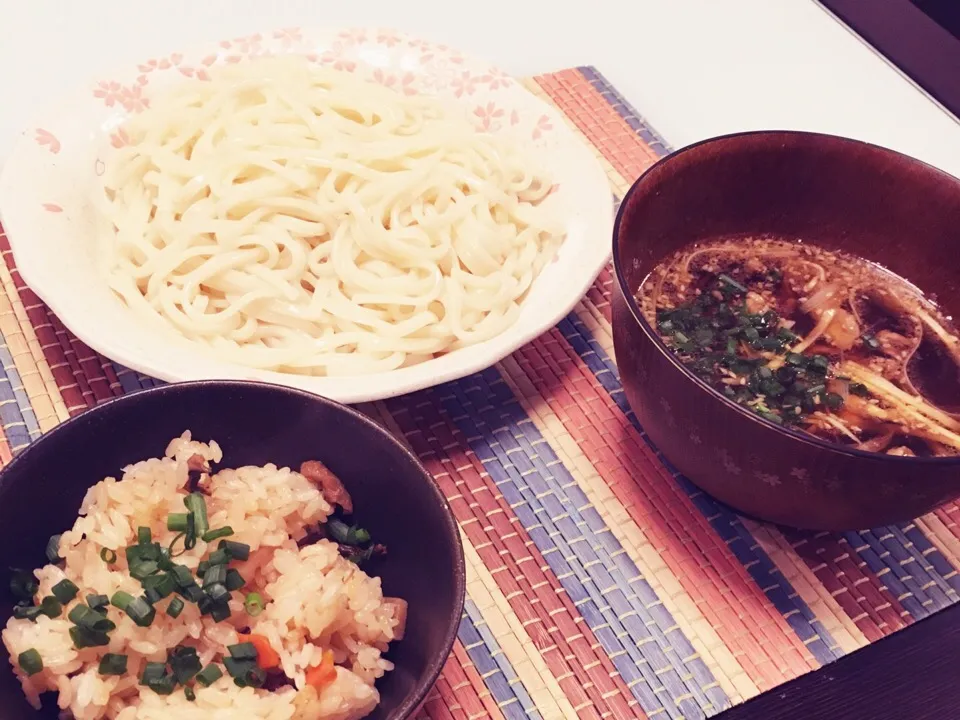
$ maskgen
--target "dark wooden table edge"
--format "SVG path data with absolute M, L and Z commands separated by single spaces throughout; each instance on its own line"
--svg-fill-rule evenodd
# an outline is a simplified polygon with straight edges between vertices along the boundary
M 960 119 L 960 41 L 926 15 L 908 0 L 817 0 L 820 4 L 859 35 L 951 113 Z
M 957 663 L 960 658 L 960 604 L 943 610 L 816 671 L 807 674 L 715 716 L 714 720 L 813 720 L 823 718 L 850 720 L 947 720 L 960 717 L 960 670 Z

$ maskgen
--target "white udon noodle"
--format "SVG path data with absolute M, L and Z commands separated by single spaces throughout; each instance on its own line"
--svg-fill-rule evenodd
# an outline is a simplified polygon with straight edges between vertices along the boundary
M 564 235 L 541 206 L 552 185 L 515 143 L 477 130 L 458 105 L 420 96 L 410 97 L 352 75 L 315 66 L 302 59 L 260 59 L 222 69 L 210 81 L 181 83 L 123 126 L 130 143 L 110 156 L 105 173 L 107 218 L 115 230 L 103 254 L 111 288 L 138 314 L 160 318 L 189 340 L 205 344 L 221 360 L 255 368 L 314 375 L 360 374 L 387 371 L 492 338 L 513 323 L 535 277 L 553 257 Z

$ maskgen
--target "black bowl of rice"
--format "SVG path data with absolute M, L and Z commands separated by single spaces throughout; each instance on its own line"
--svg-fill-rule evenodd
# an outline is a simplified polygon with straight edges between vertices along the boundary
M 206 381 L 165 386 L 125 396 L 91 410 L 57 427 L 17 456 L 0 474 L 0 571 L 10 574 L 0 586 L 0 638 L 11 667 L 0 671 L 0 718 L 150 719 L 170 717 L 291 720 L 408 718 L 423 702 L 451 650 L 462 614 L 465 582 L 464 561 L 456 523 L 436 484 L 413 455 L 387 431 L 355 410 L 297 390 L 250 382 Z

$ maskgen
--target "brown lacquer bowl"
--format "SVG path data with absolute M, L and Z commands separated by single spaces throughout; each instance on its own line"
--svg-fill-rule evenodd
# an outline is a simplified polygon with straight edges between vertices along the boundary
M 681 366 L 643 317 L 632 295 L 656 264 L 688 243 L 733 234 L 767 234 L 804 239 L 830 249 L 840 249 L 880 263 L 938 298 L 945 315 L 960 318 L 960 181 L 914 159 L 875 146 L 831 136 L 789 132 L 755 132 L 722 137 L 688 147 L 659 162 L 638 179 L 624 199 L 616 223 L 613 249 L 618 285 L 614 293 L 613 320 L 616 355 L 627 397 L 646 433 L 673 465 L 708 493 L 748 515 L 797 527 L 834 530 L 873 527 L 915 517 L 960 494 L 960 458 L 910 458 L 871 453 L 841 447 L 773 424 L 723 398 Z

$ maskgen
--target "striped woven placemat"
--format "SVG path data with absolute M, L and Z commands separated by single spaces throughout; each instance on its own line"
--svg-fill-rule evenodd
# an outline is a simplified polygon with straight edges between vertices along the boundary
M 814 533 L 788 531 L 742 518 L 705 495 L 666 466 L 647 440 L 626 402 L 613 357 L 609 308 L 610 271 L 604 271 L 581 304 L 559 325 L 486 372 L 415 394 L 363 406 L 416 452 L 442 487 L 461 525 L 468 567 L 468 599 L 456 646 L 421 718 L 704 718 L 819 667 L 958 601 L 960 534 L 958 507 L 953 504 L 910 523 L 860 532 Z M 0 424 L 0 460 L 5 461 L 55 424 L 103 400 L 158 383 L 100 357 L 72 336 L 23 283 L 0 231 L 4 263 L 0 263 Z M 617 194 L 668 149 L 596 70 L 580 67 L 528 80 L 529 89 L 555 104 L 596 151 Z

